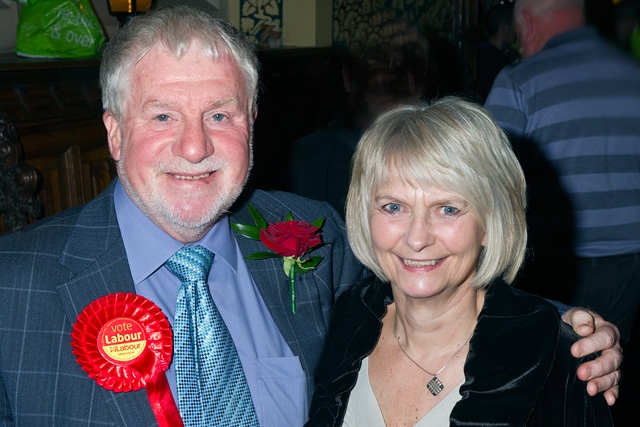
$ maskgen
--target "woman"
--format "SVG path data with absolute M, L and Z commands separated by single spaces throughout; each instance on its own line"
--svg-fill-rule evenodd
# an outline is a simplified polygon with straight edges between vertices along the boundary
M 381 115 L 361 139 L 354 158 L 352 180 L 347 201 L 346 223 L 351 245 L 357 257 L 377 276 L 363 281 L 341 296 L 335 307 L 307 426 L 399 426 L 498 425 L 505 426 L 612 425 L 609 409 L 602 395 L 591 398 L 576 374 L 577 366 L 584 361 L 571 357 L 570 346 L 578 337 L 560 318 L 555 308 L 548 302 L 510 287 L 523 261 L 526 246 L 525 179 L 507 138 L 483 108 L 460 99 L 446 98 L 427 106 L 402 106 Z

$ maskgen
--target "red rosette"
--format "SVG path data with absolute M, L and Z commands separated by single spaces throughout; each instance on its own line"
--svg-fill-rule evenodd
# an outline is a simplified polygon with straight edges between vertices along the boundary
M 162 311 L 151 301 L 139 295 L 131 293 L 116 293 L 104 296 L 94 301 L 85 308 L 78 317 L 71 333 L 73 353 L 84 371 L 101 386 L 108 390 L 119 392 L 135 391 L 145 387 L 152 380 L 169 367 L 172 354 L 172 334 L 170 325 Z
M 182 426 L 182 421 L 172 396 L 164 373 L 170 364 L 172 355 L 172 333 L 171 326 L 160 308 L 147 298 L 131 293 L 116 293 L 106 295 L 92 302 L 78 316 L 71 332 L 72 351 L 83 370 L 103 388 L 117 392 L 136 391 L 146 387 L 150 402 L 160 426 Z

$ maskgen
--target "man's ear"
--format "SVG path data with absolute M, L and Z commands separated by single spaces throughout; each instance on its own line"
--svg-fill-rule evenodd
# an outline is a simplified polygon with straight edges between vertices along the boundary
M 536 36 L 536 26 L 534 25 L 533 18 L 529 12 L 525 11 L 521 11 L 518 24 L 519 28 L 517 33 L 518 35 L 518 40 L 521 47 L 525 56 L 530 56 L 534 53 L 533 50 L 533 45 L 535 44 Z
M 103 122 L 105 126 L 107 133 L 108 142 L 109 150 L 113 159 L 116 161 L 120 160 L 122 140 L 118 122 L 110 111 L 105 111 L 103 114 Z
M 521 24 L 523 27 L 523 31 L 525 35 L 530 37 L 531 33 L 534 29 L 535 28 L 532 22 L 532 18 L 530 14 L 526 11 L 521 12 Z

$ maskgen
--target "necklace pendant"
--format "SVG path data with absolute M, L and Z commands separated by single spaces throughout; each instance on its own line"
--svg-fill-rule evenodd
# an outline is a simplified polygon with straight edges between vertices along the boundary
M 426 386 L 433 396 L 437 396 L 444 388 L 444 386 L 440 380 L 435 376 L 429 381 L 429 382 Z

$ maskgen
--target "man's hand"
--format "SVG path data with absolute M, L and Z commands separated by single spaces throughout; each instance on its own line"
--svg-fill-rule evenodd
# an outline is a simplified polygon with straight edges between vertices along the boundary
M 571 325 L 576 333 L 583 337 L 572 345 L 571 352 L 574 357 L 582 357 L 595 352 L 602 351 L 601 355 L 596 359 L 585 363 L 579 366 L 577 374 L 580 379 L 587 382 L 587 391 L 589 395 L 593 396 L 600 392 L 604 391 L 604 397 L 610 407 L 615 403 L 619 394 L 619 383 L 621 376 L 620 367 L 623 357 L 620 342 L 620 334 L 617 327 L 594 312 L 580 308 L 575 308 L 566 312 L 562 320 Z

